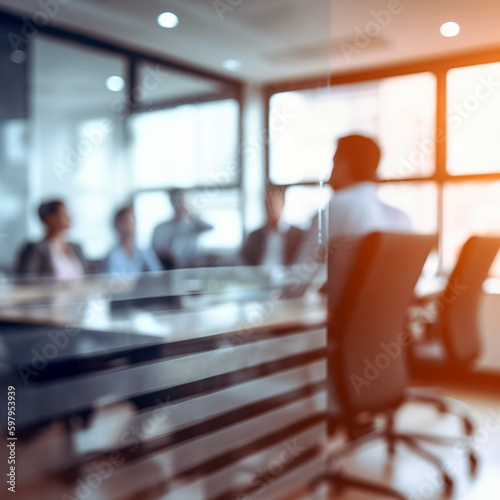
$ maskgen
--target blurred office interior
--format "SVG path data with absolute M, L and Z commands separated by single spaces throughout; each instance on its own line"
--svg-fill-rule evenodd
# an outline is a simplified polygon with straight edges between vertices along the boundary
M 500 9 L 496 1 L 327 0 L 0 0 L 0 372 L 2 400 L 17 394 L 17 491 L 21 499 L 241 499 L 376 498 L 374 488 L 363 490 L 335 475 L 341 470 L 395 489 L 378 491 L 378 498 L 436 499 L 447 498 L 488 500 L 499 497 L 500 427 L 500 257 L 495 248 L 500 234 L 500 40 L 496 24 Z M 338 140 L 353 133 L 373 138 L 383 151 L 374 184 L 380 201 L 408 215 L 416 245 L 427 245 L 422 263 L 411 251 L 397 257 L 418 268 L 414 290 L 398 329 L 411 335 L 410 348 L 400 347 L 388 370 L 403 362 L 408 387 L 430 386 L 468 405 L 474 429 L 447 449 L 430 445 L 442 465 L 399 449 L 389 458 L 382 439 L 336 461 L 338 450 L 377 429 L 382 415 L 368 406 L 369 420 L 331 435 L 330 412 L 336 329 L 345 324 L 332 317 L 329 262 L 338 246 L 330 244 L 329 205 L 337 194 L 328 184 Z M 63 206 L 69 217 L 61 231 L 83 259 L 62 279 L 67 263 L 46 274 L 21 270 L 34 245 L 52 231 L 46 221 Z M 413 401 L 396 413 L 402 428 L 442 435 L 461 433 L 460 420 Z M 266 246 L 262 259 L 247 259 L 249 236 L 270 222 L 272 206 L 279 206 L 276 227 L 297 230 L 297 239 Z M 418 356 L 427 341 L 442 341 L 443 363 L 428 363 Z M 479 463 L 467 469 L 466 446 L 472 443 Z M 121 249 L 130 243 L 135 260 L 124 267 Z M 464 341 L 456 350 L 448 320 Z M 368 365 L 382 352 L 364 350 Z M 2 439 L 12 427 L 2 413 Z M 389 271 L 380 296 L 393 285 Z M 286 448 L 291 460 L 277 459 Z M 0 499 L 10 492 L 2 485 Z

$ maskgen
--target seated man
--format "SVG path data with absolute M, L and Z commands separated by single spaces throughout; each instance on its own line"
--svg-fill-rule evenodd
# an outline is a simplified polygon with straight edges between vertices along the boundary
M 198 243 L 199 237 L 202 233 L 213 229 L 212 225 L 206 222 L 192 212 L 186 201 L 184 190 L 180 189 L 172 189 L 169 194 L 171 202 L 175 213 L 174 218 L 158 225 L 155 229 L 153 234 L 152 245 L 161 262 L 166 269 L 202 267 L 205 263 L 205 257 L 200 251 Z
M 363 238 L 370 233 L 379 231 L 390 232 L 411 232 L 412 228 L 410 218 L 402 211 L 386 204 L 379 198 L 375 181 L 377 168 L 380 160 L 381 150 L 374 140 L 360 135 L 351 135 L 338 140 L 337 149 L 333 159 L 333 169 L 328 183 L 334 191 L 334 195 L 328 206 L 328 235 L 330 242 L 328 249 L 332 253 L 328 268 L 328 283 L 322 288 L 322 292 L 328 292 L 329 314 L 342 314 L 337 307 Z M 374 423 L 369 419 L 365 424 L 354 427 L 349 431 L 352 438 L 371 432 L 374 428 Z
M 339 139 L 336 152 L 333 159 L 333 169 L 328 183 L 335 193 L 328 207 L 329 215 L 329 239 L 337 239 L 347 236 L 361 236 L 376 231 L 411 231 L 411 222 L 409 218 L 404 212 L 381 201 L 377 193 L 377 186 L 374 181 L 381 154 L 380 149 L 373 139 L 358 135 L 351 135 Z
M 351 135 L 339 139 L 336 152 L 333 159 L 333 169 L 328 183 L 335 192 L 328 206 L 326 216 L 328 223 L 326 230 L 331 244 L 328 249 L 336 254 L 331 262 L 335 269 L 330 271 L 330 298 L 334 304 L 341 291 L 350 268 L 349 264 L 356 251 L 356 245 L 361 241 L 363 236 L 378 231 L 412 232 L 411 219 L 402 211 L 385 203 L 377 196 L 376 171 L 380 160 L 381 152 L 379 147 L 373 139 L 359 135 Z M 319 224 L 317 218 L 312 225 L 313 229 L 308 237 L 308 242 L 314 242 L 317 238 L 315 231 Z M 311 254 L 314 244 L 308 243 L 308 250 Z M 321 291 L 326 291 L 325 286 Z
M 119 237 L 119 243 L 110 253 L 107 258 L 107 271 L 111 273 L 134 273 L 152 271 L 161 271 L 162 267 L 155 254 L 152 250 L 146 250 L 138 248 L 135 242 L 136 226 L 136 221 L 132 206 L 126 206 L 117 212 L 114 219 L 114 225 Z
M 282 215 L 284 204 L 285 189 L 278 186 L 273 186 L 266 191 L 265 204 L 267 217 L 267 221 L 266 225 L 250 234 L 244 244 L 241 254 L 243 261 L 248 265 L 290 265 L 296 262 L 296 259 L 304 238 L 305 232 L 295 227 L 288 224 L 283 220 Z

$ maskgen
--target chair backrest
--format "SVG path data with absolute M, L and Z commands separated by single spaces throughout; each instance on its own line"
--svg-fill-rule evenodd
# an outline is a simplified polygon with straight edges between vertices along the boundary
M 480 355 L 481 347 L 480 334 L 478 324 L 478 312 L 483 283 L 487 276 L 492 263 L 500 247 L 500 237 L 493 237 L 472 236 L 464 245 L 448 283 L 437 304 L 439 315 L 437 327 L 442 334 L 447 353 L 452 361 L 461 364 L 471 363 Z
M 14 275 L 17 277 L 24 277 L 26 266 L 26 262 L 32 251 L 34 247 L 34 242 L 26 242 L 20 249 L 17 254 L 14 266 Z
M 397 407 L 402 401 L 404 391 L 408 384 L 406 348 L 412 342 L 409 334 L 403 331 L 407 310 L 412 298 L 414 288 L 429 253 L 438 240 L 435 235 L 420 235 L 400 233 L 372 233 L 362 240 L 350 267 L 347 280 L 337 301 L 329 306 L 328 334 L 332 347 L 330 371 L 334 381 L 334 390 L 346 416 L 365 411 L 379 411 Z M 336 253 L 334 249 L 329 256 L 329 283 L 334 281 Z

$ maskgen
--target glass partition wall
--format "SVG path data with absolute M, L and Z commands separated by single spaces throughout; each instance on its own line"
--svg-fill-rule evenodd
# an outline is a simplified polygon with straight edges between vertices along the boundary
M 330 176 L 336 139 L 346 135 L 358 132 L 375 138 L 382 148 L 382 157 L 378 172 L 379 194 L 385 202 L 401 209 L 410 216 L 415 230 L 422 233 L 440 233 L 439 266 L 433 266 L 436 271 L 447 273 L 452 270 L 462 246 L 471 235 L 500 235 L 500 199 L 498 195 L 500 179 L 500 162 L 498 142 L 498 116 L 500 101 L 497 91 L 500 66 L 494 53 L 413 65 L 403 69 L 391 68 L 332 77 L 329 88 L 316 80 L 303 80 L 294 84 L 272 85 L 267 88 L 270 112 L 288 113 L 293 119 L 290 127 L 271 136 L 268 161 L 269 178 L 271 182 L 288 186 L 288 193 L 297 193 L 313 202 L 317 197 L 316 189 L 308 187 L 313 179 Z M 500 256 L 490 270 L 493 275 L 500 276 Z M 315 151 L 313 157 L 307 153 L 312 144 Z M 317 128 L 322 121 L 324 128 Z
M 322 74 L 323 87 L 329 88 L 330 0 L 314 0 L 309 6 L 292 0 L 274 7 L 265 2 L 243 5 L 233 14 L 201 24 L 207 31 L 214 24 L 218 27 L 207 40 L 193 39 L 193 43 L 214 45 L 212 49 L 230 53 L 223 36 L 232 38 L 237 27 L 242 39 L 231 50 L 256 71 L 243 75 L 227 68 L 213 71 L 143 52 L 47 25 L 14 50 L 10 43 L 3 47 L 1 60 L 11 75 L 26 85 L 19 93 L 18 119 L 2 121 L 2 151 L 13 165 L 2 172 L 11 187 L 0 222 L 0 234 L 10 235 L 3 243 L 0 262 L 2 272 L 15 275 L 16 261 L 26 243 L 42 240 L 44 232 L 37 210 L 42 201 L 59 199 L 66 203 L 71 221 L 67 239 L 80 245 L 94 275 L 107 272 L 107 257 L 118 241 L 114 218 L 120 207 L 133 206 L 136 222 L 136 244 L 141 248 L 152 248 L 158 226 L 175 219 L 177 207 L 171 191 L 182 190 L 184 203 L 206 226 L 195 241 L 202 258 L 195 267 L 248 265 L 240 253 L 249 235 L 269 223 L 265 200 L 269 185 L 265 170 L 266 147 L 295 133 L 296 123 L 287 119 L 288 101 L 283 101 L 283 111 L 267 110 L 263 90 L 268 81 L 297 81 L 306 74 Z M 317 274 L 310 269 L 311 257 L 320 268 L 325 260 L 312 258 L 311 249 L 323 248 L 328 239 L 324 210 L 330 194 L 322 185 L 323 166 L 317 144 L 305 142 L 300 152 L 316 170 L 307 177 L 309 186 L 286 189 L 282 218 L 288 225 L 307 231 L 315 244 L 292 260 L 303 267 L 288 277 L 292 281 L 311 281 Z M 285 263 L 268 259 L 263 286 L 275 286 L 287 278 L 279 268 Z M 23 30 L 22 18 L 0 12 L 0 19 L 10 33 Z M 325 139 L 330 132 L 331 108 L 326 108 L 314 126 Z M 311 55 L 290 58 L 295 45 L 324 47 Z M 272 24 L 255 25 L 256 19 L 264 20 L 267 11 L 275 12 Z M 288 5 L 293 7 L 284 18 L 277 13 Z M 16 86 L 12 84 L 4 95 L 11 96 Z
M 8 274 L 13 271 L 17 255 L 23 243 L 42 239 L 43 231 L 37 212 L 40 202 L 59 198 L 67 204 L 71 221 L 68 239 L 80 244 L 86 257 L 102 270 L 101 262 L 117 242 L 112 220 L 116 210 L 133 203 L 136 214 L 139 246 L 149 246 L 155 225 L 169 219 L 173 213 L 167 192 L 174 188 L 183 188 L 194 210 L 203 210 L 213 229 L 202 236 L 202 244 L 207 250 L 236 249 L 243 241 L 241 171 L 238 147 L 241 137 L 241 83 L 234 79 L 185 68 L 91 39 L 47 28 L 15 52 L 9 42 L 2 49 L 2 64 L 11 81 L 5 81 L 5 117 L 1 115 L 2 195 L 4 212 L 0 218 L 0 234 L 5 234 L 0 260 L 0 268 Z M 4 28 L 12 33 L 17 19 L 7 15 Z M 7 116 L 7 101 L 19 101 L 18 110 L 12 110 L 12 117 Z M 230 218 L 232 226 L 231 234 L 226 236 L 222 226 L 226 216 Z M 25 82 L 26 88 L 20 89 L 20 83 Z

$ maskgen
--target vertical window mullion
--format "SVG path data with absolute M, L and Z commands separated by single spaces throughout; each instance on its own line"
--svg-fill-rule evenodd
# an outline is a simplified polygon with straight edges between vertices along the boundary
M 443 204 L 444 192 L 444 182 L 447 176 L 446 167 L 447 139 L 446 132 L 447 128 L 446 114 L 447 110 L 446 93 L 446 77 L 447 71 L 443 70 L 436 72 L 437 82 L 436 117 L 436 132 L 435 139 L 436 145 L 435 152 L 436 156 L 435 161 L 435 174 L 438 185 L 437 211 L 438 243 L 439 266 L 438 269 L 440 275 L 443 271 L 443 243 L 445 227 L 444 226 L 444 208 Z

